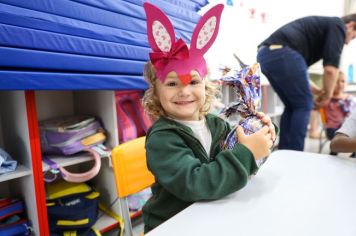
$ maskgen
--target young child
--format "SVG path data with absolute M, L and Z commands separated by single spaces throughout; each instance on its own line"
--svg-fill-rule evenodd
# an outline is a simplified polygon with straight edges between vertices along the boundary
M 355 157 L 356 147 L 356 110 L 353 110 L 350 116 L 346 118 L 340 129 L 336 131 L 336 135 L 335 136 L 332 140 L 330 144 L 330 148 L 332 152 L 353 152 L 352 156 L 350 157 Z
M 327 137 L 330 141 L 335 135 L 336 130 L 340 128 L 345 119 L 349 114 L 351 109 L 353 108 L 355 104 L 351 95 L 344 92 L 346 84 L 345 75 L 344 73 L 340 71 L 339 75 L 333 95 L 328 104 L 324 108 L 326 119 L 326 125 L 325 123 Z
M 268 155 L 276 134 L 270 119 L 262 114 L 258 114 L 266 126 L 259 131 L 249 136 L 245 135 L 241 127 L 238 127 L 238 139 L 240 143 L 230 150 L 222 150 L 221 144 L 231 129 L 228 123 L 216 116 L 207 113 L 215 95 L 215 90 L 209 82 L 204 79 L 207 74 L 206 64 L 203 55 L 209 49 L 216 37 L 223 5 L 217 5 L 207 12 L 198 23 L 192 37 L 190 48 L 180 39 L 176 42 L 173 27 L 167 17 L 158 8 L 146 2 L 144 6 L 147 17 L 148 40 L 153 51 L 150 55 L 150 62 L 146 63 L 144 75 L 149 85 L 143 99 L 143 104 L 147 112 L 154 118 L 155 122 L 148 132 L 146 138 L 146 153 L 148 167 L 155 177 L 155 183 L 152 187 L 153 196 L 149 199 L 143 208 L 144 221 L 146 233 L 173 216 L 196 201 L 219 199 L 245 186 L 249 177 L 257 171 L 256 161 Z M 208 36 L 200 40 L 202 34 Z M 164 38 L 169 40 L 160 41 Z

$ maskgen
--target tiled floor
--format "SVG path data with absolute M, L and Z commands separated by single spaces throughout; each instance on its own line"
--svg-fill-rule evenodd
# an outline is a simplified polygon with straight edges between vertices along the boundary
M 308 137 L 305 140 L 304 150 L 305 152 L 309 152 L 318 153 L 319 152 L 320 140 L 318 139 L 312 139 Z M 324 145 L 321 153 L 326 154 L 328 154 L 330 151 L 329 144 L 330 146 L 330 141 L 326 141 L 324 137 L 321 142 L 326 142 Z

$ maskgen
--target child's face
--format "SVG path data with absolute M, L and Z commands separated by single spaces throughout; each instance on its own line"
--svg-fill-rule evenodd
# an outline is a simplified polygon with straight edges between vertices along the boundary
M 343 92 L 345 88 L 346 83 L 345 79 L 345 75 L 342 73 L 341 72 L 337 81 L 336 87 L 335 88 L 335 92 Z
M 203 106 L 205 102 L 205 81 L 200 77 L 199 73 L 195 71 L 191 71 L 192 79 L 188 85 L 184 85 L 178 77 L 175 72 L 170 72 L 167 76 L 166 80 L 163 83 L 159 80 L 156 81 L 156 92 L 160 102 L 164 110 L 168 116 L 175 119 L 188 121 L 199 120 L 200 111 Z

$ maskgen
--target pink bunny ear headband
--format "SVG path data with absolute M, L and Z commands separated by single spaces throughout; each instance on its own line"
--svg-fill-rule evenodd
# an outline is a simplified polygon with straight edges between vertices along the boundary
M 212 45 L 216 38 L 218 33 L 221 14 L 223 9 L 223 4 L 219 4 L 215 6 L 202 16 L 194 30 L 189 50 L 184 40 L 180 39 L 176 41 L 173 25 L 168 18 L 160 9 L 148 2 L 144 3 L 144 7 L 147 17 L 147 28 L 148 40 L 152 50 L 149 56 L 152 63 L 156 71 L 156 75 L 160 81 L 164 82 L 168 73 L 174 71 L 185 86 L 191 82 L 191 71 L 196 70 L 203 79 L 207 74 L 207 67 L 204 55 Z

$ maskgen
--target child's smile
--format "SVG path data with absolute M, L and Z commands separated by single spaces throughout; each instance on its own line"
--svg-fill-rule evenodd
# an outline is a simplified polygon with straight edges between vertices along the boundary
M 195 102 L 193 101 L 179 101 L 174 103 L 178 104 L 176 105 L 185 105 Z

